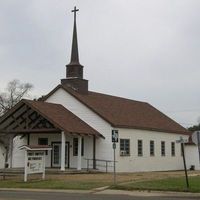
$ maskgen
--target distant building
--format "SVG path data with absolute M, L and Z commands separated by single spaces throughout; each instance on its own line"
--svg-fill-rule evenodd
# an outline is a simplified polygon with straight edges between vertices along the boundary
M 83 78 L 83 67 L 79 61 L 76 22 L 76 16 L 77 8 L 74 9 L 74 21 L 71 59 L 70 63 L 66 66 L 66 78 L 61 80 L 61 84 L 57 86 L 50 92 L 38 101 L 26 100 L 22 100 L 12 109 L 0 118 L 0 132 L 11 134 L 15 137 L 13 141 L 13 147 L 11 151 L 10 162 L 11 167 L 24 167 L 24 152 L 19 150 L 19 146 L 25 145 L 48 145 L 52 146 L 52 152 L 47 152 L 46 157 L 46 166 L 63 170 L 67 168 L 75 168 L 79 170 L 87 167 L 87 159 L 91 159 L 92 167 L 97 169 L 104 170 L 104 164 L 101 160 L 113 161 L 113 153 L 111 135 L 113 129 L 118 130 L 119 138 L 116 147 L 117 172 L 153 171 L 176 170 L 183 169 L 183 165 L 180 144 L 175 142 L 182 136 L 186 140 L 190 134 L 186 129 L 152 106 L 147 103 L 123 98 L 100 93 L 94 92 L 88 90 L 88 81 Z M 196 152 L 196 146 L 190 143 L 187 153 L 188 157 L 194 156 L 194 159 L 188 159 L 188 169 L 192 164 L 199 168 L 198 155 L 191 154 L 191 152 Z M 111 166 L 113 163 L 108 166 L 109 171 L 113 170 Z

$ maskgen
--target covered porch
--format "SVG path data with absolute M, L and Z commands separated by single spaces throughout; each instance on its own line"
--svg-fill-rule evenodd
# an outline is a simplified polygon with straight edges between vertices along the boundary
M 18 149 L 22 145 L 48 145 L 52 147 L 52 152 L 46 152 L 46 167 L 51 168 L 59 169 L 62 171 L 71 168 L 79 170 L 86 168 L 86 162 L 84 158 L 89 158 L 94 160 L 93 164 L 93 168 L 96 169 L 96 140 L 99 139 L 104 138 L 100 133 L 87 124 L 64 107 L 59 104 L 48 103 L 39 101 L 22 100 L 14 107 L 3 116 L 0 119 L 0 134 L 9 138 L 9 168 L 23 167 L 24 160 L 23 155 L 23 151 Z

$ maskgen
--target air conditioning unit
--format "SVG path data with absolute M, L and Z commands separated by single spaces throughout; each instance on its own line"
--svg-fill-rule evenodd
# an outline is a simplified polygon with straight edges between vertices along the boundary
M 127 155 L 127 152 L 125 151 L 120 151 L 120 155 L 123 156 Z

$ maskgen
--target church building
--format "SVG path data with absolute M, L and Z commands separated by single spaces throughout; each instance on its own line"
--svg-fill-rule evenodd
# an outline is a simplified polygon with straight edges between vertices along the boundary
M 156 171 L 177 170 L 183 169 L 183 164 L 180 143 L 175 142 L 181 138 L 188 140 L 190 132 L 148 103 L 95 92 L 88 90 L 88 80 L 84 79 L 84 67 L 80 64 L 79 59 L 76 20 L 76 13 L 78 10 L 76 8 L 72 11 L 74 14 L 74 20 L 72 46 L 70 63 L 66 67 L 66 78 L 62 79 L 59 85 L 47 94 L 38 100 L 22 100 L 19 103 L 0 118 L 0 133 L 9 134 L 13 136 L 13 140 L 10 151 L 9 162 L 9 166 L 15 168 L 24 167 L 24 153 L 20 146 L 25 145 L 34 147 L 51 146 L 53 151 L 47 151 L 45 156 L 46 163 L 46 167 L 53 168 L 64 171 L 68 168 L 73 168 L 79 170 L 89 167 L 95 169 L 113 171 L 113 161 L 114 157 L 113 150 L 112 132 L 118 132 L 118 137 L 115 150 L 116 158 L 116 172 Z M 193 144 L 189 142 L 185 149 L 187 157 L 190 157 L 187 161 L 187 168 L 194 164 L 197 170 L 199 167 L 197 147 Z M 190 152 L 195 155 L 191 160 Z

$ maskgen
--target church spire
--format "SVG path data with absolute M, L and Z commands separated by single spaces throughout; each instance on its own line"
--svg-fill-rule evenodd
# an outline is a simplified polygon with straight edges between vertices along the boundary
M 72 44 L 71 55 L 71 59 L 70 63 L 73 64 L 79 64 L 79 60 L 78 49 L 77 32 L 76 23 L 76 12 L 80 11 L 79 10 L 78 8 L 77 10 L 75 5 L 74 10 L 70 11 L 74 13 L 74 20 L 73 35 Z
M 67 65 L 65 66 L 67 67 L 66 76 L 68 78 L 83 78 L 83 67 L 79 62 L 78 45 L 77 35 L 76 20 L 76 12 L 77 12 L 80 10 L 76 8 L 76 5 L 72 11 L 74 14 L 74 21 L 73 34 L 72 41 L 71 58 L 70 63 Z
M 66 64 L 66 77 L 65 79 L 61 79 L 61 84 L 66 86 L 76 91 L 77 92 L 84 94 L 87 94 L 88 92 L 88 80 L 83 79 L 83 66 L 79 63 L 78 44 L 77 36 L 76 19 L 76 12 L 80 10 L 75 7 L 74 8 L 72 11 L 74 14 L 74 19 L 73 34 L 72 41 L 71 58 L 70 62 L 67 66 Z

